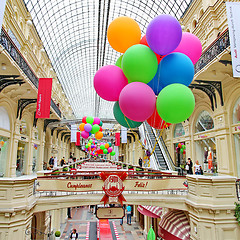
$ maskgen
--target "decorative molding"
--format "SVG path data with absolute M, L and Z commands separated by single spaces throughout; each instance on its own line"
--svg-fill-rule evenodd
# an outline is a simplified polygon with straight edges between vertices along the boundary
M 5 88 L 11 85 L 14 85 L 19 84 L 19 86 L 20 86 L 25 83 L 23 79 L 15 79 L 17 78 L 21 75 L 0 75 L 0 92 Z
M 45 133 L 48 125 L 49 124 L 53 122 L 59 122 L 59 120 L 57 119 L 45 119 L 44 122 L 44 131 Z
M 36 103 L 37 101 L 37 99 L 19 99 L 18 102 L 17 114 L 17 118 L 21 119 L 22 117 L 23 110 L 30 104 Z

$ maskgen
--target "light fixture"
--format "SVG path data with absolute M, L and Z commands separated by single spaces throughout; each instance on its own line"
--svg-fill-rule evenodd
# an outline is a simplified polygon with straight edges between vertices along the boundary
M 6 65 L 7 64 L 3 63 L 1 65 L 2 70 L 6 70 Z
M 29 94 L 30 93 L 30 89 L 27 89 L 27 93 Z

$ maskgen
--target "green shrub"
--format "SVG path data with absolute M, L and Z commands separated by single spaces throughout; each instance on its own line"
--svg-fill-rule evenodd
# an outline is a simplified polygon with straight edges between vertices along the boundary
M 236 221 L 237 219 L 239 226 L 240 224 L 240 204 L 235 202 L 236 207 L 235 208 L 235 212 L 234 216 L 236 217 Z
M 68 171 L 68 167 L 64 167 L 63 170 L 64 171 Z
M 55 237 L 60 237 L 61 236 L 61 232 L 60 231 L 56 231 L 55 233 Z
M 136 171 L 143 171 L 143 169 L 142 168 L 138 168 L 137 166 Z
M 133 169 L 133 166 L 129 165 L 128 168 L 129 169 Z

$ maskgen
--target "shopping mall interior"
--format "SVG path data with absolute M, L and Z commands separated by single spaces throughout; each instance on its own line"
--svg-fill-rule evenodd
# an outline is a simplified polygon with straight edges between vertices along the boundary
M 5 240 L 17 239 L 22 240 L 84 239 L 97 240 L 142 240 L 236 240 L 240 239 L 240 58 L 240 28 L 239 23 L 240 1 L 235 0 L 72 0 L 0 0 L 0 223 L 0 239 Z

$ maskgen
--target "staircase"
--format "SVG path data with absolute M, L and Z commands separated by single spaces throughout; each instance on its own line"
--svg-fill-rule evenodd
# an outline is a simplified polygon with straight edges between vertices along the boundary
M 168 165 L 167 164 L 166 159 L 165 159 L 161 149 L 159 145 L 160 144 L 157 144 L 155 150 L 153 154 L 155 155 L 155 158 L 158 163 L 162 169 L 167 170 L 171 170 L 173 169 L 169 169 Z M 154 146 L 156 141 L 155 135 L 152 130 L 152 128 L 149 124 L 145 123 L 144 122 L 147 132 L 148 132 L 149 140 L 153 149 Z

